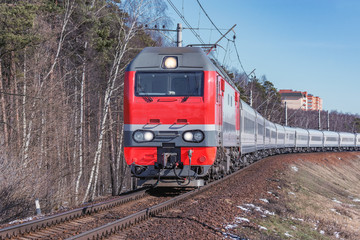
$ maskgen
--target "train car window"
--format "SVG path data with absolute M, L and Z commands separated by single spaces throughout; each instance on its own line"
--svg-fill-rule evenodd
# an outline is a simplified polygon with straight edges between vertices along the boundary
M 271 138 L 276 139 L 276 132 L 275 131 L 271 131 Z
M 283 133 L 279 133 L 278 135 L 278 139 L 285 139 L 285 134 Z
M 268 129 L 266 129 L 266 137 L 269 138 L 270 136 L 270 130 Z
M 335 137 L 326 137 L 326 141 L 331 141 L 336 142 L 339 140 Z
M 320 141 L 323 139 L 319 136 L 311 136 L 311 140 L 314 141 Z
M 295 138 L 294 134 L 289 134 L 289 140 L 294 140 Z
M 298 140 L 307 141 L 308 140 L 308 136 L 302 135 L 298 135 Z
M 255 132 L 255 122 L 252 120 L 246 117 L 244 119 L 244 131 L 245 133 L 249 133 L 254 134 Z
M 203 72 L 187 72 L 163 73 L 137 72 L 135 80 L 135 95 L 138 96 L 203 96 L 204 87 L 203 86 Z

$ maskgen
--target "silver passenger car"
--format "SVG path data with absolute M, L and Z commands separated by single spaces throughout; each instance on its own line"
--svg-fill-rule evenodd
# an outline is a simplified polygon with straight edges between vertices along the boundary
M 276 143 L 277 137 L 275 124 L 265 119 L 265 149 L 271 149 L 271 150 L 276 148 Z
M 264 149 L 265 139 L 265 121 L 264 117 L 257 112 L 256 113 L 256 147 L 257 151 L 260 151 Z
M 293 150 L 291 149 L 295 147 L 295 135 L 296 133 L 295 128 L 293 128 L 285 126 L 284 128 L 285 130 L 285 144 L 286 150 L 287 152 L 291 152 Z
M 360 150 L 360 133 L 357 133 L 356 136 L 356 149 L 359 150 Z
M 277 132 L 277 143 L 276 141 L 277 148 L 277 152 L 280 153 L 284 151 L 285 147 L 285 131 L 284 126 L 277 124 L 275 124 L 275 125 Z
M 351 150 L 355 148 L 355 134 L 351 133 L 343 132 L 339 132 L 340 139 L 339 144 L 340 150 Z
M 324 136 L 323 132 L 319 130 L 310 129 L 308 130 L 309 134 L 309 147 L 314 151 L 318 151 L 322 150 L 323 146 L 323 142 Z
M 302 152 L 307 151 L 307 150 L 309 146 L 309 131 L 305 129 L 297 128 L 294 130 L 296 131 L 295 144 L 296 151 Z
M 339 146 L 339 133 L 337 132 L 327 131 L 323 131 L 324 137 L 324 146 L 325 150 L 333 150 L 338 148 Z
M 241 154 L 245 154 L 256 151 L 256 136 L 255 132 L 256 128 L 255 129 L 256 117 L 256 111 L 243 101 L 241 100 L 240 122 L 241 134 L 240 132 L 241 142 L 240 146 L 241 148 Z

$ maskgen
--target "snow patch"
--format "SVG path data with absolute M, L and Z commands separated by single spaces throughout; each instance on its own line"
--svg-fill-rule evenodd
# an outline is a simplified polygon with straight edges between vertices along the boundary
M 288 192 L 289 195 L 295 195 L 293 196 L 297 195 L 293 192 Z
M 360 202 L 360 199 L 356 198 L 351 201 L 355 202 Z
M 334 236 L 337 238 L 340 238 L 340 232 L 334 232 Z
M 26 217 L 28 218 L 17 220 L 16 220 L 9 222 L 10 225 L 14 224 L 21 223 L 34 220 L 36 218 L 32 217 Z
M 237 217 L 234 219 L 236 219 L 238 223 L 245 222 L 250 222 L 249 219 L 241 217 Z
M 259 230 L 263 230 L 267 231 L 268 229 L 265 227 L 259 225 Z
M 229 237 L 231 239 L 236 240 L 240 240 L 244 239 L 234 234 L 230 233 L 223 233 L 224 237 L 225 235 L 227 239 Z
M 250 210 L 246 208 L 241 206 L 237 206 L 237 207 L 246 212 L 250 211 Z
M 250 211 L 250 210 L 259 212 L 263 214 L 266 214 L 261 216 L 263 217 L 266 217 L 266 215 L 275 215 L 275 213 L 273 212 L 271 212 L 258 206 L 256 206 L 253 204 L 245 204 L 243 205 L 247 207 L 247 208 L 240 206 L 236 206 L 239 208 L 245 211 Z
M 319 233 L 323 235 L 326 233 L 322 230 L 321 229 Z
M 291 167 L 294 172 L 298 172 L 298 168 L 295 166 L 293 166 Z
M 275 216 L 274 215 L 276 214 L 273 212 L 271 212 L 267 210 L 266 211 L 265 209 L 264 214 L 269 215 Z
M 287 237 L 289 237 L 293 238 L 293 236 L 287 232 L 286 231 L 284 235 Z
M 238 226 L 237 224 L 233 224 L 233 225 L 230 224 L 226 226 L 225 229 L 228 230 L 234 228 Z
M 339 204 L 342 204 L 342 202 L 334 198 L 333 199 L 332 201 Z
M 265 199 L 260 199 L 258 200 L 262 201 L 266 203 L 269 203 L 269 200 Z
M 244 204 L 244 206 L 251 207 L 251 208 L 255 208 L 256 206 L 253 204 Z
M 303 222 L 304 220 L 305 219 L 291 217 L 292 220 L 295 220 Z

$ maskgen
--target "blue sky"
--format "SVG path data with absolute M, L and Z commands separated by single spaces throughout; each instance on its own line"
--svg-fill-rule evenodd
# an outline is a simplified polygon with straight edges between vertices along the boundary
M 242 63 L 247 73 L 256 68 L 256 76 L 266 75 L 267 79 L 274 83 L 276 89 L 289 89 L 305 91 L 323 99 L 323 110 L 335 110 L 345 113 L 360 114 L 360 1 L 356 0 L 215 0 L 199 0 L 202 5 L 216 25 L 222 29 L 228 29 L 236 24 L 236 42 Z M 194 28 L 214 28 L 201 10 L 196 0 L 171 0 Z M 225 50 L 218 50 L 215 54 L 221 62 L 225 59 L 224 64 L 240 69 L 235 52 L 234 47 L 225 40 L 219 44 L 229 51 L 224 59 Z M 198 30 L 199 34 L 206 43 L 213 43 L 220 38 L 220 34 L 215 30 Z M 184 45 L 191 43 L 199 43 L 190 30 L 184 29 L 183 34 Z M 172 19 L 174 24 L 181 23 L 186 27 L 170 5 L 167 13 Z M 230 32 L 229 37 L 234 35 Z

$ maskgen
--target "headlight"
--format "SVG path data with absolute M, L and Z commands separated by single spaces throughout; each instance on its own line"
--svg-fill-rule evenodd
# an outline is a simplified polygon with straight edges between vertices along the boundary
M 183 137 L 184 141 L 191 142 L 202 142 L 204 139 L 204 133 L 202 131 L 198 130 L 194 130 L 192 131 L 187 131 L 183 133 Z
M 149 131 L 146 131 L 138 130 L 136 131 L 135 131 L 133 135 L 133 139 L 137 142 L 148 142 L 153 140 L 155 136 L 153 132 Z
M 193 141 L 193 133 L 191 132 L 185 132 L 183 136 L 184 140 L 187 141 Z
M 194 140 L 198 142 L 202 141 L 204 137 L 204 134 L 202 132 L 198 131 L 196 131 L 193 136 Z
M 154 134 L 151 132 L 145 132 L 144 135 L 144 140 L 147 141 L 152 141 L 154 138 Z
M 178 60 L 177 57 L 173 56 L 166 56 L 168 57 L 164 57 L 162 65 L 162 68 L 167 69 L 173 69 L 177 68 L 178 64 Z

